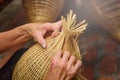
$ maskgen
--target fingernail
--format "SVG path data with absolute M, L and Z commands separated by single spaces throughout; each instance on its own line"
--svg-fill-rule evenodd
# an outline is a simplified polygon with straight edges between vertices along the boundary
M 32 39 L 36 42 L 38 41 L 36 39 Z
M 52 37 L 53 38 L 59 35 L 60 33 L 61 32 L 57 32 L 53 34 Z
M 58 32 L 57 35 L 60 35 L 60 32 Z
M 46 44 L 45 43 L 41 45 L 43 46 L 41 47 L 46 48 Z

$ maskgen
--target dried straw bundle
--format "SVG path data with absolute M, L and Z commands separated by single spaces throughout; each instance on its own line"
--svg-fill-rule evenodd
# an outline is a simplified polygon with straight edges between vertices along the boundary
M 55 20 L 60 12 L 64 4 L 65 0 L 23 0 L 23 4 L 27 18 L 28 18 L 29 22 L 41 22 L 42 23 L 47 22 L 51 22 L 55 21 Z
M 87 25 L 85 22 L 86 21 L 83 21 L 80 23 L 76 25 L 76 16 L 71 10 L 70 12 L 67 16 L 67 21 L 66 19 L 62 17 L 63 25 L 63 30 L 57 37 L 53 38 L 49 37 L 46 39 L 47 43 L 47 47 L 48 48 L 44 49 L 38 44 L 33 45 L 29 50 L 24 53 L 16 65 L 14 70 L 12 79 L 15 80 L 45 80 L 45 77 L 48 70 L 49 69 L 51 60 L 56 52 L 59 50 L 63 50 L 63 51 L 67 50 L 71 52 L 71 54 L 75 55 L 77 59 L 81 59 L 80 53 L 79 49 L 77 45 L 77 40 L 80 33 L 83 33 L 83 30 L 85 30 Z M 74 79 L 75 80 L 86 80 L 79 74 L 81 73 L 77 73 L 77 74 Z

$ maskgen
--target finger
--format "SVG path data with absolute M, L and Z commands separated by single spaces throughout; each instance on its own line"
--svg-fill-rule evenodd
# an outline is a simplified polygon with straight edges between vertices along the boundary
M 42 34 L 40 33 L 38 34 L 36 34 L 36 39 L 38 43 L 40 43 L 43 48 L 46 48 L 47 44 L 46 46 L 46 42 Z
M 60 80 L 65 80 L 67 73 L 65 70 L 63 70 L 61 75 Z
M 58 51 L 57 52 L 54 56 L 54 60 L 55 58 L 56 60 L 61 58 L 62 54 L 62 51 L 60 50 Z
M 61 33 L 57 30 L 55 30 L 51 35 L 51 37 L 55 37 Z
M 67 66 L 67 70 L 70 70 L 74 63 L 76 59 L 75 56 L 72 55 L 69 60 Z
M 59 29 L 61 29 L 62 25 L 62 20 L 59 21 L 57 21 L 57 22 L 53 24 L 58 25 Z
M 57 34 L 58 36 L 60 32 L 62 27 L 62 21 L 57 21 L 59 22 L 54 23 L 52 27 L 53 32 L 54 31 L 51 35 L 53 37 L 57 36 Z
M 63 62 L 67 63 L 68 60 L 70 56 L 70 53 L 67 51 L 66 50 L 63 54 L 62 59 Z
M 75 76 L 73 75 L 69 76 L 67 76 L 65 80 L 73 80 L 71 79 Z
M 73 68 L 73 73 L 76 73 L 78 69 L 79 69 L 82 64 L 83 63 L 79 60 L 77 60 L 77 61 Z
M 71 72 L 69 69 L 70 72 L 66 75 L 68 75 L 66 78 L 66 80 L 70 80 L 74 77 L 81 65 L 81 61 L 79 60 L 77 60 L 76 64 L 73 66 L 72 64 Z
M 46 23 L 42 25 L 47 31 L 53 30 L 52 29 L 53 23 Z
M 57 30 L 60 31 L 62 26 L 62 20 L 59 21 L 54 23 L 46 23 L 41 26 L 45 26 L 43 27 L 48 31 L 52 30 L 53 31 Z
M 52 67 L 59 66 L 60 60 L 61 55 L 62 57 L 62 51 L 58 50 L 60 51 L 57 51 L 57 52 L 53 57 L 51 64 Z M 63 68 L 61 67 L 60 67 L 61 69 Z

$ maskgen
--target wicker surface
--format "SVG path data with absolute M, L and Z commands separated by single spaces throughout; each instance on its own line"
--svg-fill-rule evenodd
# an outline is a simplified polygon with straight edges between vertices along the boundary
M 64 29 L 61 33 L 61 34 L 54 38 L 49 37 L 49 38 L 46 39 L 46 40 L 48 44 L 46 49 L 44 49 L 38 44 L 33 45 L 28 51 L 24 53 L 24 54 L 18 62 L 14 70 L 13 76 L 13 80 L 45 80 L 45 77 L 48 70 L 50 66 L 51 59 L 52 59 L 54 54 L 59 50 L 63 50 L 64 51 L 68 50 L 69 51 L 74 55 L 75 55 L 77 59 L 81 59 L 80 53 L 79 49 L 77 45 L 77 38 L 79 34 L 83 32 L 83 30 L 85 30 L 87 25 L 84 21 L 79 24 L 75 26 L 76 19 L 76 15 L 74 14 L 73 16 L 72 10 L 69 15 L 67 17 L 67 21 L 63 18 L 62 17 L 63 23 L 63 29 Z M 84 79 L 81 75 L 80 77 L 80 73 L 78 73 L 75 78 L 75 80 L 84 80 Z
M 103 27 L 107 29 L 114 38 L 120 42 L 120 1 L 118 0 L 83 0 L 85 1 L 87 5 L 86 7 L 88 11 L 97 22 Z
M 27 15 L 29 22 L 41 22 L 42 23 L 47 22 L 51 22 L 55 21 L 55 20 L 60 12 L 64 4 L 64 1 L 66 0 L 51 0 L 53 1 L 49 0 L 23 0 L 23 4 L 25 9 L 25 11 Z
M 13 80 L 44 80 L 45 77 L 50 65 L 49 65 L 53 56 L 56 52 L 58 50 L 67 50 L 74 54 L 77 58 L 80 58 L 80 54 L 79 49 L 76 42 L 77 40 L 73 38 L 77 38 L 78 36 L 78 31 L 79 33 L 81 32 L 85 29 L 86 25 L 83 26 L 77 30 L 73 30 L 73 32 L 76 36 L 71 37 L 70 35 L 70 31 L 69 34 L 67 29 L 71 30 L 70 29 L 71 26 L 75 27 L 70 23 L 73 23 L 74 21 L 76 18 L 76 16 L 73 16 L 72 18 L 72 12 L 67 22 L 64 19 L 63 21 L 65 22 L 63 26 L 65 26 L 68 28 L 65 28 L 65 32 L 63 32 L 57 37 L 53 39 L 49 38 L 46 40 L 48 44 L 46 49 L 40 48 L 42 47 L 38 44 L 36 44 L 27 51 L 21 58 L 18 62 L 14 70 L 13 75 Z M 50 22 L 55 21 L 55 19 L 58 15 L 60 11 L 61 10 L 64 3 L 64 0 L 52 0 L 54 1 L 48 0 L 23 0 L 25 10 L 28 17 L 28 20 L 31 22 L 41 22 L 39 23 Z M 82 80 L 84 79 L 79 73 L 78 76 L 75 77 L 75 79 Z M 78 27 L 80 26 L 76 26 L 76 28 Z M 71 46 L 73 47 L 68 47 Z

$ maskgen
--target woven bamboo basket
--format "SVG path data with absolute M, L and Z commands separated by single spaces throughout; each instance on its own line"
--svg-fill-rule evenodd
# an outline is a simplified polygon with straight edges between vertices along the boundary
M 98 23 L 99 24 L 104 28 L 109 31 L 113 38 L 119 41 L 120 43 L 120 0 L 84 0 L 85 4 L 87 4 L 86 8 L 89 13 Z
M 78 38 L 79 34 L 83 33 L 83 30 L 85 30 L 87 25 L 88 24 L 84 21 L 83 21 L 80 23 L 76 25 L 75 26 L 76 22 L 76 16 L 71 10 L 68 16 L 67 14 L 67 20 L 64 18 L 62 18 L 63 26 L 63 30 L 57 37 L 53 38 L 50 37 L 46 38 L 47 44 L 47 48 L 45 49 L 43 48 L 38 44 L 33 45 L 29 50 L 25 52 L 17 63 L 14 69 L 13 73 L 12 80 L 45 80 L 45 77 L 48 70 L 50 66 L 50 63 L 55 53 L 59 50 L 61 50 L 66 51 L 66 50 L 71 52 L 71 54 L 75 55 L 77 59 L 81 59 L 81 57 L 79 49 L 77 44 L 78 40 Z M 75 76 L 73 80 L 87 80 L 82 76 L 80 74 L 80 72 L 78 72 L 76 76 Z
M 61 10 L 64 5 L 65 0 L 23 0 L 23 6 L 25 10 L 25 12 L 29 22 L 41 22 L 39 23 L 51 22 L 55 21 L 55 20 L 59 14 Z

